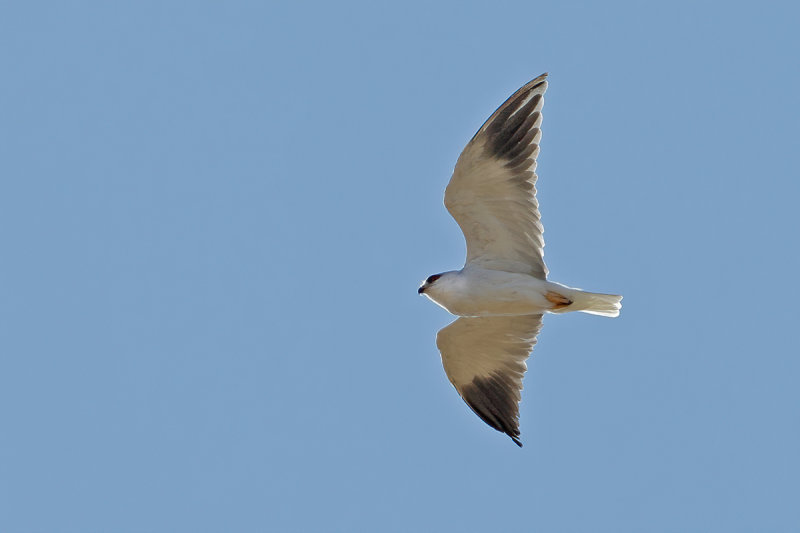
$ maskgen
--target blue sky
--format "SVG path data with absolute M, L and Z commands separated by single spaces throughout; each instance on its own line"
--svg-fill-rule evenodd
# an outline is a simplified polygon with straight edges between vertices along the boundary
M 0 7 L 0 407 L 0 530 L 7 532 L 398 531 L 715 532 L 800 530 L 800 343 L 797 332 L 798 214 L 798 9 L 789 3 L 684 2 L 312 3 L 134 2 L 18 2 Z M 478 420 L 457 396 L 444 375 L 433 337 L 452 317 L 415 292 L 424 277 L 463 265 L 464 239 L 442 205 L 443 191 L 460 150 L 490 113 L 520 85 L 550 71 L 539 163 L 539 194 L 552 279 L 585 289 L 625 294 L 622 316 L 614 320 L 585 315 L 548 316 L 529 366 L 521 408 L 522 449 Z

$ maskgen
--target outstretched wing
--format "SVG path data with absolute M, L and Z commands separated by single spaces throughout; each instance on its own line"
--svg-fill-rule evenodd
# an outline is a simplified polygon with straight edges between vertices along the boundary
M 461 317 L 438 332 L 437 345 L 441 353 L 444 369 L 449 379 L 466 403 L 482 420 L 495 429 L 509 435 L 516 444 L 521 447 L 519 425 L 519 404 L 523 378 L 526 368 L 526 361 L 536 341 L 536 337 L 542 326 L 542 314 L 516 316 Z
M 536 196 L 536 168 L 541 130 L 543 98 L 547 85 L 545 73 L 522 87 L 495 111 L 462 151 L 445 194 L 445 205 L 464 233 L 467 245 L 467 262 L 484 268 L 529 274 L 544 280 L 549 272 L 543 260 L 543 231 Z

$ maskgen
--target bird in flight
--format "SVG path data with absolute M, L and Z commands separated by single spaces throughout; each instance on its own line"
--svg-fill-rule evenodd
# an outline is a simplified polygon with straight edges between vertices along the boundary
M 578 311 L 609 317 L 618 317 L 623 296 L 587 292 L 547 280 L 548 270 L 543 259 L 543 231 L 536 196 L 536 170 L 541 132 L 543 97 L 547 88 L 546 73 L 520 88 L 491 115 L 462 151 L 445 192 L 444 204 L 460 227 L 466 239 L 467 255 L 463 269 L 430 275 L 417 290 L 459 318 L 438 332 L 436 340 L 447 376 L 465 402 L 485 423 L 508 436 L 520 447 L 519 404 L 526 364 L 542 325 L 543 314 Z

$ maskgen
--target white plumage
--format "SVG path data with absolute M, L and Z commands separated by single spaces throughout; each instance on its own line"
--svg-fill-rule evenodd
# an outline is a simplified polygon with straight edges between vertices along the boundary
M 477 415 L 492 427 L 507 434 L 521 447 L 518 406 L 527 359 L 541 327 L 543 313 L 585 312 L 610 317 L 618 317 L 622 296 L 592 293 L 547 281 L 548 270 L 543 259 L 543 231 L 536 196 L 536 163 L 541 135 L 542 109 L 547 83 L 546 73 L 523 86 L 496 110 L 465 147 L 458 160 L 445 194 L 445 205 L 464 233 L 467 245 L 467 258 L 463 269 L 430 276 L 417 291 L 460 318 L 438 332 L 437 341 L 446 373 L 459 394 Z

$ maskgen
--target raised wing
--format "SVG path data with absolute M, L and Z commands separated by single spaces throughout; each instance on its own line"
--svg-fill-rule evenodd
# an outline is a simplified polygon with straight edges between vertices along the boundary
M 464 233 L 467 245 L 466 265 L 473 264 L 484 268 L 529 274 L 544 280 L 549 272 L 543 260 L 543 231 L 536 196 L 536 168 L 541 130 L 543 98 L 547 85 L 545 73 L 521 88 L 496 110 L 470 141 L 460 155 L 445 194 L 445 205 Z
M 526 370 L 526 361 L 536 341 L 536 337 L 542 326 L 542 314 L 536 315 L 473 317 L 462 317 L 440 330 L 437 336 L 437 345 L 441 353 L 444 369 L 451 382 L 469 407 L 485 422 L 496 430 L 506 433 L 518 446 L 522 446 L 519 437 L 519 404 L 523 377 Z

